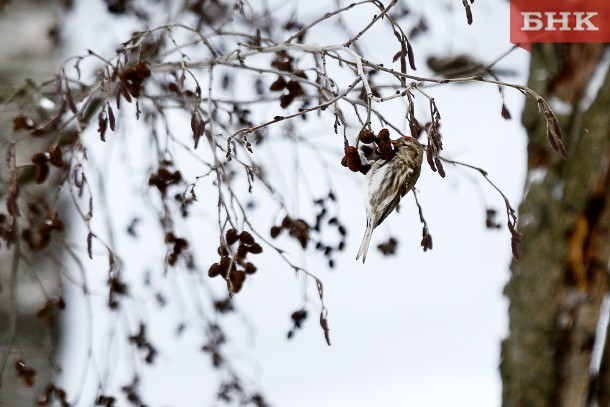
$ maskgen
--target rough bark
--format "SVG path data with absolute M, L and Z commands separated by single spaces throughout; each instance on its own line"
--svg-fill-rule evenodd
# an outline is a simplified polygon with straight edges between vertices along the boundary
M 528 177 L 525 197 L 520 207 L 520 229 L 524 236 L 521 260 L 511 264 L 512 275 L 504 294 L 509 298 L 510 335 L 503 343 L 501 370 L 503 385 L 503 406 L 510 407 L 585 406 L 602 386 L 595 386 L 590 366 L 602 301 L 608 290 L 608 266 L 610 258 L 610 103 L 610 73 L 605 73 L 603 84 L 590 105 L 584 98 L 589 83 L 599 65 L 605 46 L 601 44 L 543 44 L 533 48 L 528 85 L 548 100 L 554 98 L 561 100 L 569 113 L 558 115 L 563 131 L 568 154 L 565 161 L 549 147 L 546 137 L 546 127 L 534 101 L 527 102 L 522 119 L 528 134 Z

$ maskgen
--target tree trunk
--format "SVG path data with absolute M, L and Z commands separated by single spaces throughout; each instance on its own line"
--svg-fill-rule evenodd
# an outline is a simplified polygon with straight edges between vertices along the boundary
M 57 329 L 45 323 L 37 314 L 49 298 L 58 298 L 60 287 L 59 276 L 50 258 L 27 252 L 27 244 L 16 244 L 9 248 L 0 240 L 0 406 L 33 406 L 51 380 L 57 341 Z M 57 65 L 59 53 L 53 37 L 48 34 L 53 27 L 57 11 L 57 2 L 27 0 L 17 0 L 4 5 L 0 18 L 0 104 L 9 98 L 26 79 L 41 80 L 51 76 Z M 6 220 L 6 199 L 11 177 L 7 165 L 7 142 L 12 136 L 13 118 L 21 112 L 4 110 L 0 120 L 0 205 L 0 212 Z M 33 140 L 18 151 L 18 163 L 27 163 L 33 153 L 45 150 L 49 140 Z M 21 230 L 27 223 L 27 205 L 20 199 L 21 216 L 18 220 Z M 25 371 L 31 367 L 36 372 L 29 383 Z M 34 192 L 32 200 L 46 192 L 40 188 Z M 16 365 L 17 361 L 23 362 L 21 374 Z
M 521 260 L 512 262 L 512 278 L 504 290 L 509 300 L 510 333 L 502 347 L 503 405 L 507 407 L 587 406 L 591 399 L 601 401 L 608 390 L 602 383 L 610 379 L 602 362 L 599 381 L 592 372 L 591 361 L 603 298 L 608 291 L 608 268 L 610 254 L 610 72 L 598 72 L 605 46 L 601 44 L 544 44 L 534 46 L 530 69 L 529 86 L 548 100 L 560 100 L 561 106 L 557 115 L 561 123 L 567 152 L 565 161 L 551 149 L 546 138 L 546 125 L 534 99 L 527 102 L 522 119 L 528 134 L 528 174 L 525 197 L 520 207 L 520 228 L 524 238 Z M 591 79 L 597 76 L 603 83 L 596 95 L 588 95 Z

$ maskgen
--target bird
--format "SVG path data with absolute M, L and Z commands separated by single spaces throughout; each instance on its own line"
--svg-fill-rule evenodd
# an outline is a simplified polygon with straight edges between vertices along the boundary
M 423 158 L 423 149 L 421 145 L 414 137 L 405 136 L 391 142 L 394 147 L 395 153 L 390 159 L 378 158 L 372 163 L 371 169 L 367 172 L 363 184 L 363 194 L 367 223 L 365 232 L 356 260 L 362 257 L 363 264 L 365 262 L 369 245 L 373 230 L 382 223 L 397 206 L 400 201 L 415 185 L 420 175 Z

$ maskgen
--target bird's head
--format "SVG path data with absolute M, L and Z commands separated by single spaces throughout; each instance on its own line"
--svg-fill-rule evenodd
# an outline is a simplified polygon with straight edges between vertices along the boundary
M 392 140 L 392 143 L 396 148 L 403 147 L 414 144 L 419 144 L 419 142 L 414 138 L 410 136 L 404 136 L 400 138 L 395 140 Z

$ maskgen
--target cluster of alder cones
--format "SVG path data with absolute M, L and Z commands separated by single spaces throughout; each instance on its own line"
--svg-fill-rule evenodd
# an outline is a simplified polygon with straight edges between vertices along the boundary
M 384 128 L 380 130 L 376 136 L 371 129 L 363 129 L 359 134 L 358 138 L 360 142 L 364 144 L 361 148 L 363 156 L 358 152 L 357 146 L 346 146 L 344 150 L 345 154 L 341 161 L 341 164 L 354 172 L 360 172 L 365 175 L 371 168 L 370 161 L 374 161 L 377 157 L 387 160 L 393 158 L 396 152 L 390 138 L 389 130 Z
M 207 273 L 211 277 L 222 276 L 227 282 L 231 293 L 236 293 L 240 291 L 247 276 L 253 274 L 257 271 L 257 267 L 250 262 L 246 262 L 245 260 L 248 253 L 254 254 L 258 254 L 263 251 L 262 247 L 257 243 L 252 235 L 246 231 L 239 232 L 234 229 L 229 229 L 225 235 L 227 245 L 219 245 L 218 252 L 221 257 L 219 262 L 212 265 Z M 229 248 L 239 242 L 235 255 L 233 256 Z

